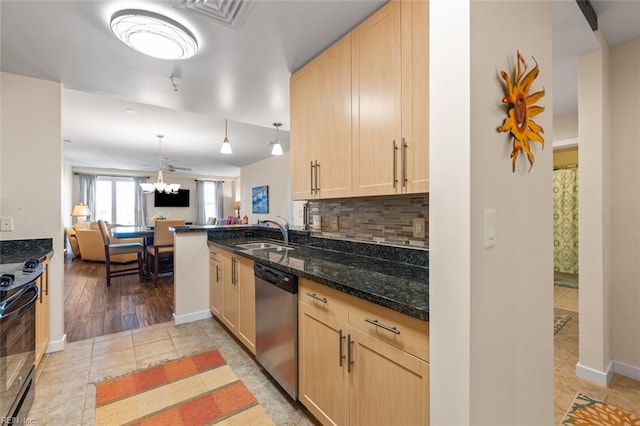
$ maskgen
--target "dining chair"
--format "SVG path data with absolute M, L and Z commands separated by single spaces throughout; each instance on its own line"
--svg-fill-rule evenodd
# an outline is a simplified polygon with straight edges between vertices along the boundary
M 153 246 L 147 246 L 147 254 L 151 264 L 148 272 L 153 276 L 154 282 L 157 288 L 159 275 L 173 273 L 174 233 L 168 229 L 171 227 L 185 226 L 185 219 L 167 219 L 155 221 Z
M 105 253 L 106 275 L 107 286 L 109 287 L 111 283 L 111 278 L 138 273 L 141 283 L 144 279 L 143 258 L 144 248 L 142 244 L 138 242 L 122 243 L 112 243 L 111 234 L 104 221 L 99 219 L 98 224 L 99 228 L 104 244 Z M 110 257 L 113 255 L 126 254 L 130 254 L 133 253 L 137 254 L 137 267 L 120 268 L 112 269 Z

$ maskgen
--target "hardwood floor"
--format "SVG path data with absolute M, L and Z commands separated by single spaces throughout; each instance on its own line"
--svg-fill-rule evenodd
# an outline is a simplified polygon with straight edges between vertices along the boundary
M 84 261 L 80 259 L 74 261 L 68 256 L 65 260 L 65 274 L 64 278 L 65 294 L 65 331 L 68 343 L 127 330 L 135 329 L 172 320 L 174 307 L 173 275 L 159 278 L 157 289 L 152 282 L 139 282 L 137 274 L 113 278 L 110 287 L 106 287 L 105 263 Z

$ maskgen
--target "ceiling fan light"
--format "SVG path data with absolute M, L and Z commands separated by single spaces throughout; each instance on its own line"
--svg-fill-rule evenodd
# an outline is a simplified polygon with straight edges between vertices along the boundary
M 154 12 L 137 9 L 125 9 L 114 13 L 111 18 L 110 27 L 116 37 L 132 48 L 144 54 L 160 59 L 177 60 L 186 59 L 194 55 L 198 49 L 198 45 L 194 35 L 186 27 L 170 18 Z
M 281 145 L 279 141 L 276 141 L 273 145 L 271 153 L 274 156 L 282 156 L 283 154 L 282 146 Z
M 140 187 L 141 187 L 144 193 L 148 194 L 152 193 L 156 191 L 160 192 L 164 192 L 168 194 L 173 194 L 177 193 L 180 186 L 180 184 L 169 184 L 165 183 L 162 170 L 162 153 L 161 144 L 163 135 L 157 135 L 159 142 L 159 156 L 158 171 L 157 178 L 155 183 L 140 183 Z
M 155 187 L 153 183 L 140 183 L 140 185 L 144 193 L 148 193 L 146 194 L 152 193 L 155 191 Z

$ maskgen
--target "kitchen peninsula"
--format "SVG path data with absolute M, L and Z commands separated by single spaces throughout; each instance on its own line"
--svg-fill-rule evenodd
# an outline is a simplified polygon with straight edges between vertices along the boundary
M 277 240 L 281 238 L 278 230 L 252 225 L 227 227 L 201 226 L 187 226 L 175 228 L 175 319 L 177 324 L 210 317 L 208 287 L 202 284 L 209 282 L 209 244 L 214 245 L 250 259 L 271 265 L 303 278 L 311 279 L 340 291 L 424 321 L 429 320 L 428 299 L 429 288 L 428 277 L 428 250 L 408 248 L 370 243 L 362 243 L 313 237 L 306 231 L 290 231 L 290 239 L 296 246 L 294 250 L 276 254 L 261 250 L 244 250 L 235 245 L 263 239 Z

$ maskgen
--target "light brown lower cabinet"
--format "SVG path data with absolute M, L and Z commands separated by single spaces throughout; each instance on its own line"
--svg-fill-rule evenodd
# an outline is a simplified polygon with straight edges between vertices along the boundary
M 234 335 L 255 355 L 256 328 L 255 323 L 255 283 L 252 260 L 227 251 L 210 247 L 210 307 L 212 314 L 218 318 L 226 327 Z
M 299 287 L 299 399 L 322 424 L 350 425 L 429 425 L 429 374 L 428 351 L 428 323 L 415 319 L 344 294 L 302 278 Z
M 44 269 L 42 274 L 36 281 L 40 293 L 36 305 L 35 319 L 36 327 L 36 334 L 35 365 L 38 366 L 48 346 L 50 334 L 49 329 L 50 322 L 49 315 L 49 278 L 48 261 L 44 261 L 43 264 Z

